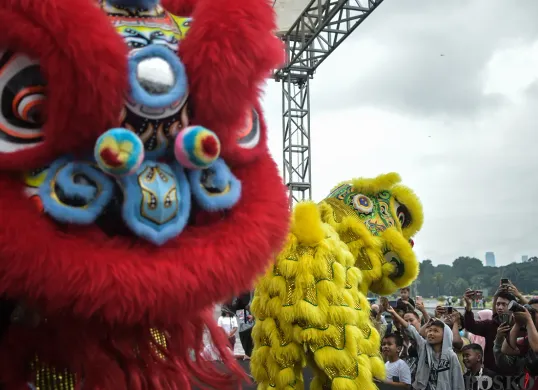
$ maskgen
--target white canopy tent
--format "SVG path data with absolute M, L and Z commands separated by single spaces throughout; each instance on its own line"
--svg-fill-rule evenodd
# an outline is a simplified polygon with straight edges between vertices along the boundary
M 297 19 L 301 13 L 306 7 L 310 2 L 310 0 L 273 0 L 273 7 L 277 15 L 278 34 L 282 34 L 286 33 Z

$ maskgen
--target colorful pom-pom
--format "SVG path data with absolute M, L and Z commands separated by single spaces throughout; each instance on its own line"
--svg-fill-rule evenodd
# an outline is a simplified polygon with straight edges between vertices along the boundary
M 94 150 L 94 156 L 98 164 L 102 171 L 108 174 L 116 176 L 122 176 L 134 173 L 140 166 L 144 158 L 144 145 L 138 136 L 133 132 L 123 128 L 115 128 L 108 131 L 101 135 L 97 141 Z
M 201 126 L 195 126 L 191 127 L 187 127 L 178 134 L 175 141 L 174 153 L 177 160 L 182 166 L 188 169 L 204 169 L 209 167 L 219 158 L 220 152 L 220 142 L 216 134 L 209 130 Z

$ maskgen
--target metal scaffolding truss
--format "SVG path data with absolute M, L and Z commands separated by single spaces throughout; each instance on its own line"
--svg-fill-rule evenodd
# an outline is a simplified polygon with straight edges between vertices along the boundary
M 291 203 L 306 199 L 311 199 L 312 193 L 311 177 L 310 124 L 310 80 L 318 66 L 381 4 L 384 0 L 312 0 L 286 34 L 282 34 L 282 38 L 286 45 L 287 63 L 273 74 L 277 81 L 282 82 L 283 142 L 284 180 L 289 190 Z
M 309 78 L 307 77 L 298 82 L 293 82 L 291 74 L 284 80 L 282 89 L 283 111 L 282 125 L 283 127 L 283 172 L 284 181 L 288 188 L 290 200 L 291 204 L 307 199 L 311 199 L 312 195 L 311 181 L 310 134 L 310 107 Z

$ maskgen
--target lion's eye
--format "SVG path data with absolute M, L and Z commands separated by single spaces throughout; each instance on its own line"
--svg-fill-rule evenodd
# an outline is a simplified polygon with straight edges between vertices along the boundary
M 42 126 L 44 122 L 44 104 L 45 100 L 44 87 L 37 86 L 35 87 L 31 87 L 21 90 L 15 97 L 12 104 L 14 116 L 27 123 L 38 126 Z
M 261 138 L 261 133 L 259 120 L 259 116 L 256 110 L 252 109 L 246 118 L 245 122 L 239 132 L 237 141 L 239 146 L 245 149 L 252 149 L 256 147 L 259 143 Z
M 353 207 L 358 211 L 361 213 L 365 214 L 369 214 L 372 212 L 373 208 L 373 204 L 371 200 L 368 196 L 362 194 L 358 194 L 353 197 Z
M 38 62 L 23 54 L 0 50 L 0 107 L 1 111 L 0 120 L 0 152 L 12 152 L 42 141 L 43 135 L 42 129 L 45 119 L 45 84 Z
M 411 217 L 409 211 L 406 206 L 401 204 L 397 202 L 395 202 L 396 214 L 402 228 L 405 228 L 411 224 Z

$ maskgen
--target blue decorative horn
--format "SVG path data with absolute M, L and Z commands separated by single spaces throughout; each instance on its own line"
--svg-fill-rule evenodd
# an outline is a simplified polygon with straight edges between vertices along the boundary
M 120 6 L 130 8 L 136 8 L 149 9 L 153 8 L 157 5 L 159 4 L 159 0 L 108 0 L 108 3 L 114 6 Z

